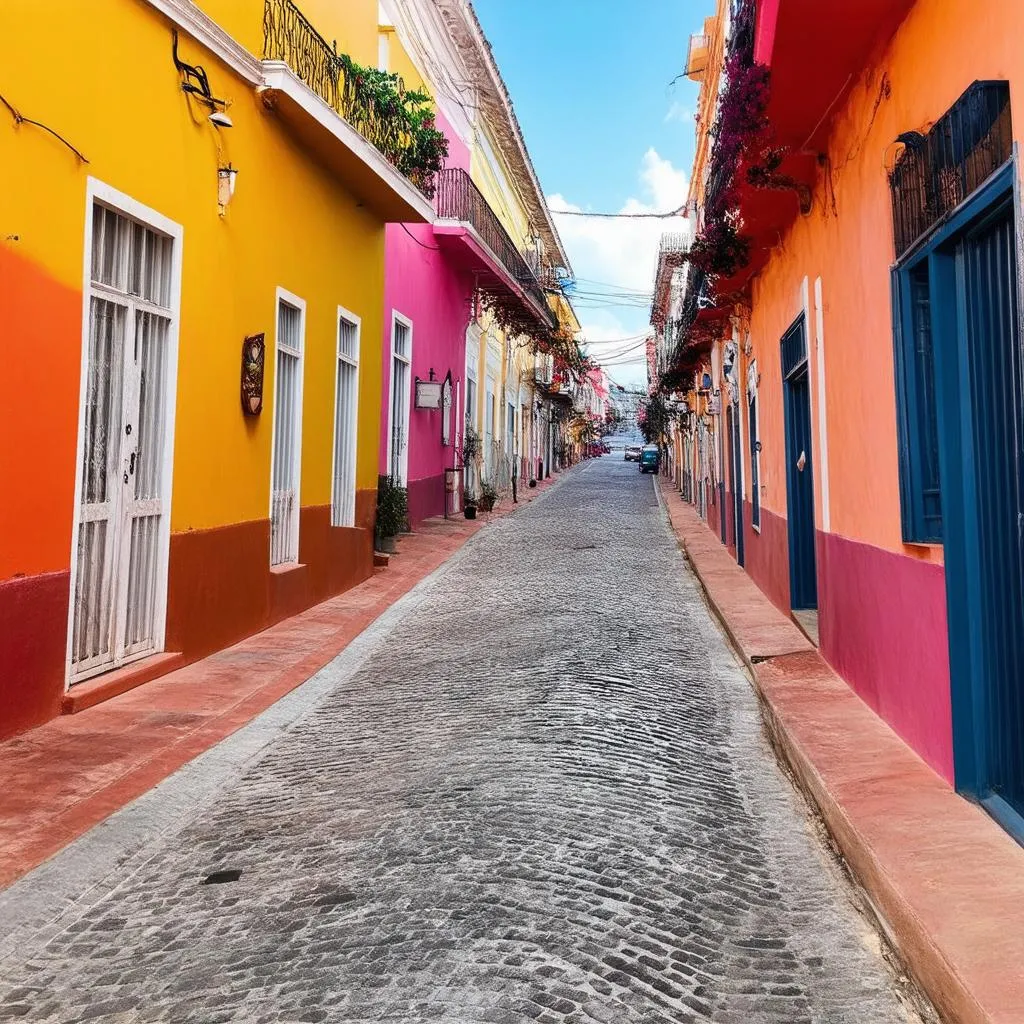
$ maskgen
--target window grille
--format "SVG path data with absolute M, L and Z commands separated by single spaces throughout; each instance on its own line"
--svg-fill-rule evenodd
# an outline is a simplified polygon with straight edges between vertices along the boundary
M 276 378 L 272 475 L 271 541 L 271 566 L 298 562 L 299 549 L 299 496 L 301 448 L 301 405 L 303 326 L 303 310 L 279 299 L 276 347 Z
M 339 527 L 353 527 L 355 522 L 358 383 L 359 325 L 340 315 L 338 327 L 338 347 L 336 373 L 336 396 L 335 401 L 333 487 L 332 492 L 332 525 Z
M 905 148 L 890 176 L 896 254 L 899 259 L 925 234 L 948 215 L 1012 156 L 1012 141 L 1009 83 L 1004 81 L 977 81 L 970 86 L 950 109 L 925 135 L 910 131 L 899 138 Z
M 409 324 L 395 318 L 393 322 L 392 345 L 392 370 L 390 424 L 390 450 L 389 469 L 391 477 L 403 487 L 407 484 L 408 445 L 411 368 L 411 328 Z

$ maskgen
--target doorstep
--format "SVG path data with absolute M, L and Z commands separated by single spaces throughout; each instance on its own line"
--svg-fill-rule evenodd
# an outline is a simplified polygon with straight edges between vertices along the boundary
M 70 687 L 62 700 L 61 711 L 63 715 L 75 714 L 122 694 L 140 685 L 152 681 L 186 665 L 186 657 L 181 652 L 167 652 L 150 656 Z
M 673 527 L 712 607 L 749 667 L 770 736 L 805 795 L 821 815 L 841 855 L 865 893 L 879 923 L 916 982 L 946 1020 L 971 1024 L 1022 1024 L 1024 1012 L 1024 850 L 980 808 L 961 797 L 927 765 L 842 681 L 790 620 L 786 619 L 737 565 L 715 535 L 669 483 L 659 481 Z

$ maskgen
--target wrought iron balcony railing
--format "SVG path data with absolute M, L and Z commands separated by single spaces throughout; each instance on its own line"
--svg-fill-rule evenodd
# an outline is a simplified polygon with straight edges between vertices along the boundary
M 438 174 L 435 204 L 439 218 L 467 223 L 472 227 L 510 275 L 519 285 L 546 312 L 549 320 L 553 318 L 543 289 L 535 274 L 512 240 L 505 228 L 467 172 L 459 168 L 446 168 Z
M 432 173 L 410 165 L 409 158 L 414 141 L 394 104 L 388 109 L 387 102 L 360 102 L 356 81 L 347 80 L 354 72 L 354 66 L 348 57 L 337 52 L 337 45 L 326 41 L 292 0 L 265 0 L 263 26 L 263 59 L 286 63 L 296 76 L 354 128 L 419 189 L 429 197 L 433 187 Z M 396 80 L 399 96 L 403 89 L 400 80 Z

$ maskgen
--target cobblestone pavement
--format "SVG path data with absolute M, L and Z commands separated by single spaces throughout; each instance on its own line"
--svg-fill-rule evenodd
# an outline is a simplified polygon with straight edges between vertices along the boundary
M 542 499 L 485 531 L 429 582 L 427 595 L 377 641 L 371 658 L 296 721 L 288 732 L 164 838 L 119 866 L 119 883 L 99 897 L 85 897 L 47 936 L 26 942 L 0 966 L 0 1019 L 33 1021 L 464 1022 L 567 1024 L 578 1022 L 887 1022 L 907 1019 L 880 951 L 762 737 L 755 697 L 715 628 L 663 518 L 651 481 L 630 464 L 608 457 L 579 469 Z M 211 871 L 242 871 L 238 880 L 202 885 Z

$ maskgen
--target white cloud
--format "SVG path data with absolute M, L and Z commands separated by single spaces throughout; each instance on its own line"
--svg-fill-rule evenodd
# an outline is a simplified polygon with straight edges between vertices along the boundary
M 664 118 L 665 123 L 677 122 L 682 123 L 692 123 L 695 113 L 691 107 L 676 100 L 672 102 Z
M 565 216 L 564 211 L 582 211 L 580 207 L 561 194 L 548 196 L 548 202 L 582 290 L 591 291 L 596 287 L 589 282 L 600 282 L 620 288 L 645 293 L 652 291 L 660 236 L 666 232 L 687 230 L 687 222 L 682 217 L 636 219 Z M 682 207 L 688 195 L 688 180 L 685 172 L 676 168 L 652 147 L 643 156 L 637 175 L 638 195 L 627 198 L 616 213 L 661 213 Z M 637 334 L 647 329 L 649 309 L 588 309 L 582 299 L 576 306 L 585 337 L 592 344 L 595 357 L 620 347 L 600 343 Z M 613 378 L 626 385 L 642 384 L 646 374 L 644 353 L 639 349 L 637 362 L 608 368 Z
M 559 215 L 561 211 L 582 212 L 582 208 L 560 193 L 548 197 L 548 204 L 553 213 L 562 239 L 568 251 L 578 277 L 640 291 L 649 291 L 652 287 L 660 236 L 665 232 L 685 230 L 686 223 L 683 218 L 653 219 L 618 219 Z M 660 213 L 683 207 L 689 190 L 687 176 L 651 148 L 644 155 L 638 174 L 644 198 L 629 197 L 615 213 L 629 214 Z

